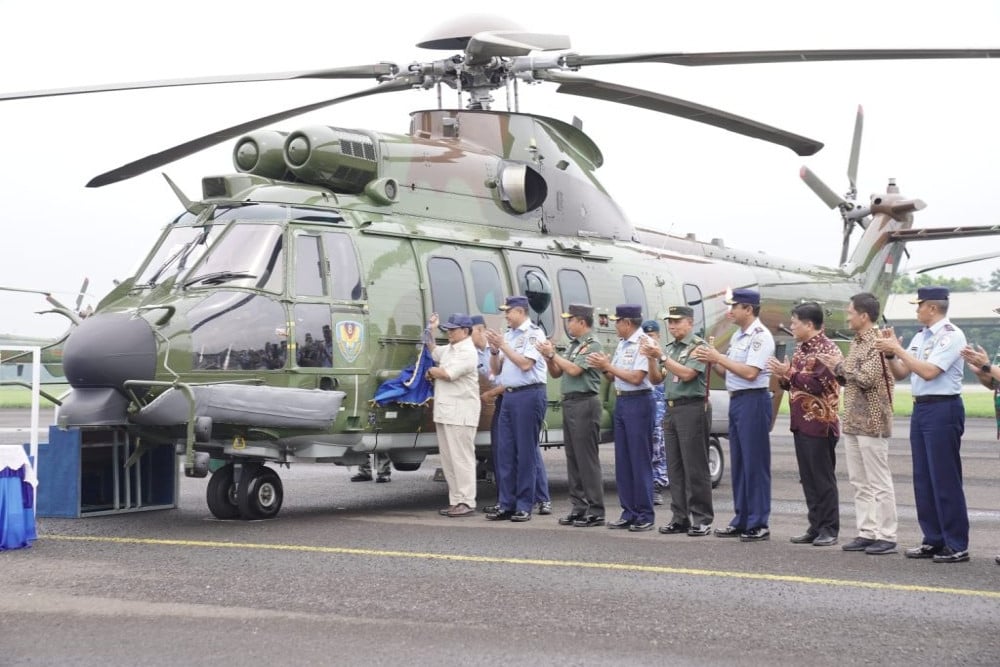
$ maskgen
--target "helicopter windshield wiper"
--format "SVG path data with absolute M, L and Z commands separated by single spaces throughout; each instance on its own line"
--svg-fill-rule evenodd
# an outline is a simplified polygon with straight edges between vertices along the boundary
M 184 287 L 186 288 L 199 283 L 215 285 L 232 280 L 249 278 L 253 279 L 259 276 L 246 272 L 221 271 L 199 276 L 185 282 Z

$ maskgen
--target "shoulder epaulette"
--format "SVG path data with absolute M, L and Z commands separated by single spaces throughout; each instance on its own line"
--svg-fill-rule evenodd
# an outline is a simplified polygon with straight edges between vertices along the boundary
M 944 331 L 955 331 L 956 329 L 952 324 L 948 323 L 943 326 Z

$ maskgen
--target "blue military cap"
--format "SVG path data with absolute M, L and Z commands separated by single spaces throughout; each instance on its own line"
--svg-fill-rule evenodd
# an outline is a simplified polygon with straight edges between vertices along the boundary
M 760 306 L 760 295 L 758 291 L 745 288 L 737 288 L 732 291 L 732 296 L 724 301 L 727 305 L 739 304 L 745 304 L 755 306 Z
M 645 320 L 641 326 L 642 330 L 646 333 L 656 332 L 660 332 L 660 327 L 658 323 L 654 320 Z
M 609 317 L 612 320 L 616 320 L 626 318 L 630 318 L 634 319 L 642 317 L 642 312 L 641 305 L 633 304 L 620 304 L 616 306 L 615 315 Z
M 473 326 L 478 325 L 485 325 L 485 318 L 481 315 L 471 315 L 470 319 Z
M 938 286 L 932 286 L 930 287 L 922 287 L 918 288 L 917 295 L 915 299 L 910 300 L 910 303 L 917 304 L 927 300 L 949 300 L 949 288 Z
M 523 308 L 527 311 L 529 308 L 529 303 L 527 297 L 523 296 L 510 296 L 505 299 L 505 305 L 499 306 L 500 310 L 508 310 L 512 308 L 519 307 Z
M 461 313 L 455 313 L 450 315 L 447 322 L 439 325 L 439 328 L 445 330 L 449 330 L 461 328 L 471 329 L 473 325 L 472 319 L 468 315 Z

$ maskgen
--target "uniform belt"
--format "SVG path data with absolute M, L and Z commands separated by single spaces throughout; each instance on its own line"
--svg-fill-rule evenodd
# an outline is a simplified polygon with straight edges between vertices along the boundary
M 729 397 L 734 398 L 746 394 L 756 392 L 762 392 L 767 391 L 767 388 L 752 388 L 748 389 L 736 390 L 729 392 Z
M 961 395 L 957 394 L 952 394 L 950 395 L 926 395 L 913 397 L 913 403 L 916 404 L 941 402 L 958 399 Z
M 669 407 L 673 407 L 683 405 L 697 403 L 703 403 L 706 399 L 702 396 L 695 397 L 684 397 L 673 399 L 667 399 L 666 402 Z
M 512 387 L 505 387 L 505 392 L 511 393 L 529 389 L 544 387 L 546 383 L 533 383 L 535 384 L 530 384 Z
M 596 392 L 568 392 L 563 394 L 563 399 L 570 399 L 587 398 L 598 395 Z
M 639 390 L 630 391 L 620 390 L 616 390 L 616 396 L 622 397 L 625 396 L 629 397 L 634 396 L 647 395 L 652 393 L 652 389 L 643 389 Z

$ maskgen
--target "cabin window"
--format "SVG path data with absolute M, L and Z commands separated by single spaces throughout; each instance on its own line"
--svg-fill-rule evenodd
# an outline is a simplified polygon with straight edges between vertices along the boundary
M 334 299 L 356 301 L 361 299 L 363 294 L 360 269 L 351 239 L 348 235 L 340 233 L 324 233 L 323 237 L 326 260 L 326 267 L 331 276 L 332 284 L 332 295 Z
M 585 279 L 582 273 L 576 270 L 568 269 L 563 269 L 558 272 L 557 276 L 563 312 L 565 313 L 569 304 L 591 304 L 589 290 Z M 564 320 L 564 329 L 566 326 L 566 320 Z
M 637 304 L 641 306 L 643 317 L 647 319 L 653 316 L 648 310 L 648 306 L 644 289 L 642 283 L 638 277 L 629 275 L 624 275 L 622 281 L 625 303 L 632 304 Z
M 527 297 L 529 302 L 529 316 L 533 322 L 542 328 L 547 336 L 551 335 L 554 330 L 554 316 L 552 306 L 552 289 L 546 274 L 541 268 L 532 266 L 522 266 L 517 269 L 519 292 Z
M 208 296 L 190 311 L 188 318 L 191 325 L 192 370 L 264 370 L 284 367 L 287 353 L 287 322 L 284 309 L 281 304 L 269 297 L 234 291 L 221 291 Z
M 184 287 L 214 287 L 218 286 L 254 288 L 276 293 L 282 292 L 284 282 L 283 263 L 282 228 L 278 225 L 246 224 L 237 223 L 231 226 L 225 235 L 209 248 L 202 263 L 184 280 Z
M 702 337 L 706 337 L 704 304 L 701 291 L 696 285 L 690 284 L 683 284 L 683 290 L 685 303 L 694 310 L 693 327 L 693 333 Z
M 428 260 L 428 272 L 431 290 L 432 306 L 433 310 L 438 313 L 442 323 L 453 313 L 469 313 L 464 278 L 459 264 L 454 259 L 438 257 L 433 257 Z
M 320 304 L 297 304 L 294 309 L 295 325 L 294 333 L 296 344 L 295 364 L 300 367 L 333 367 L 333 334 L 331 326 L 331 316 L 329 306 Z
M 326 267 L 321 258 L 320 237 L 312 235 L 300 234 L 295 237 L 295 273 L 294 294 L 301 297 L 316 296 L 326 296 Z
M 499 312 L 499 306 L 504 302 L 502 284 L 498 270 L 492 262 L 478 260 L 473 260 L 470 264 L 477 310 L 481 314 L 495 314 Z

